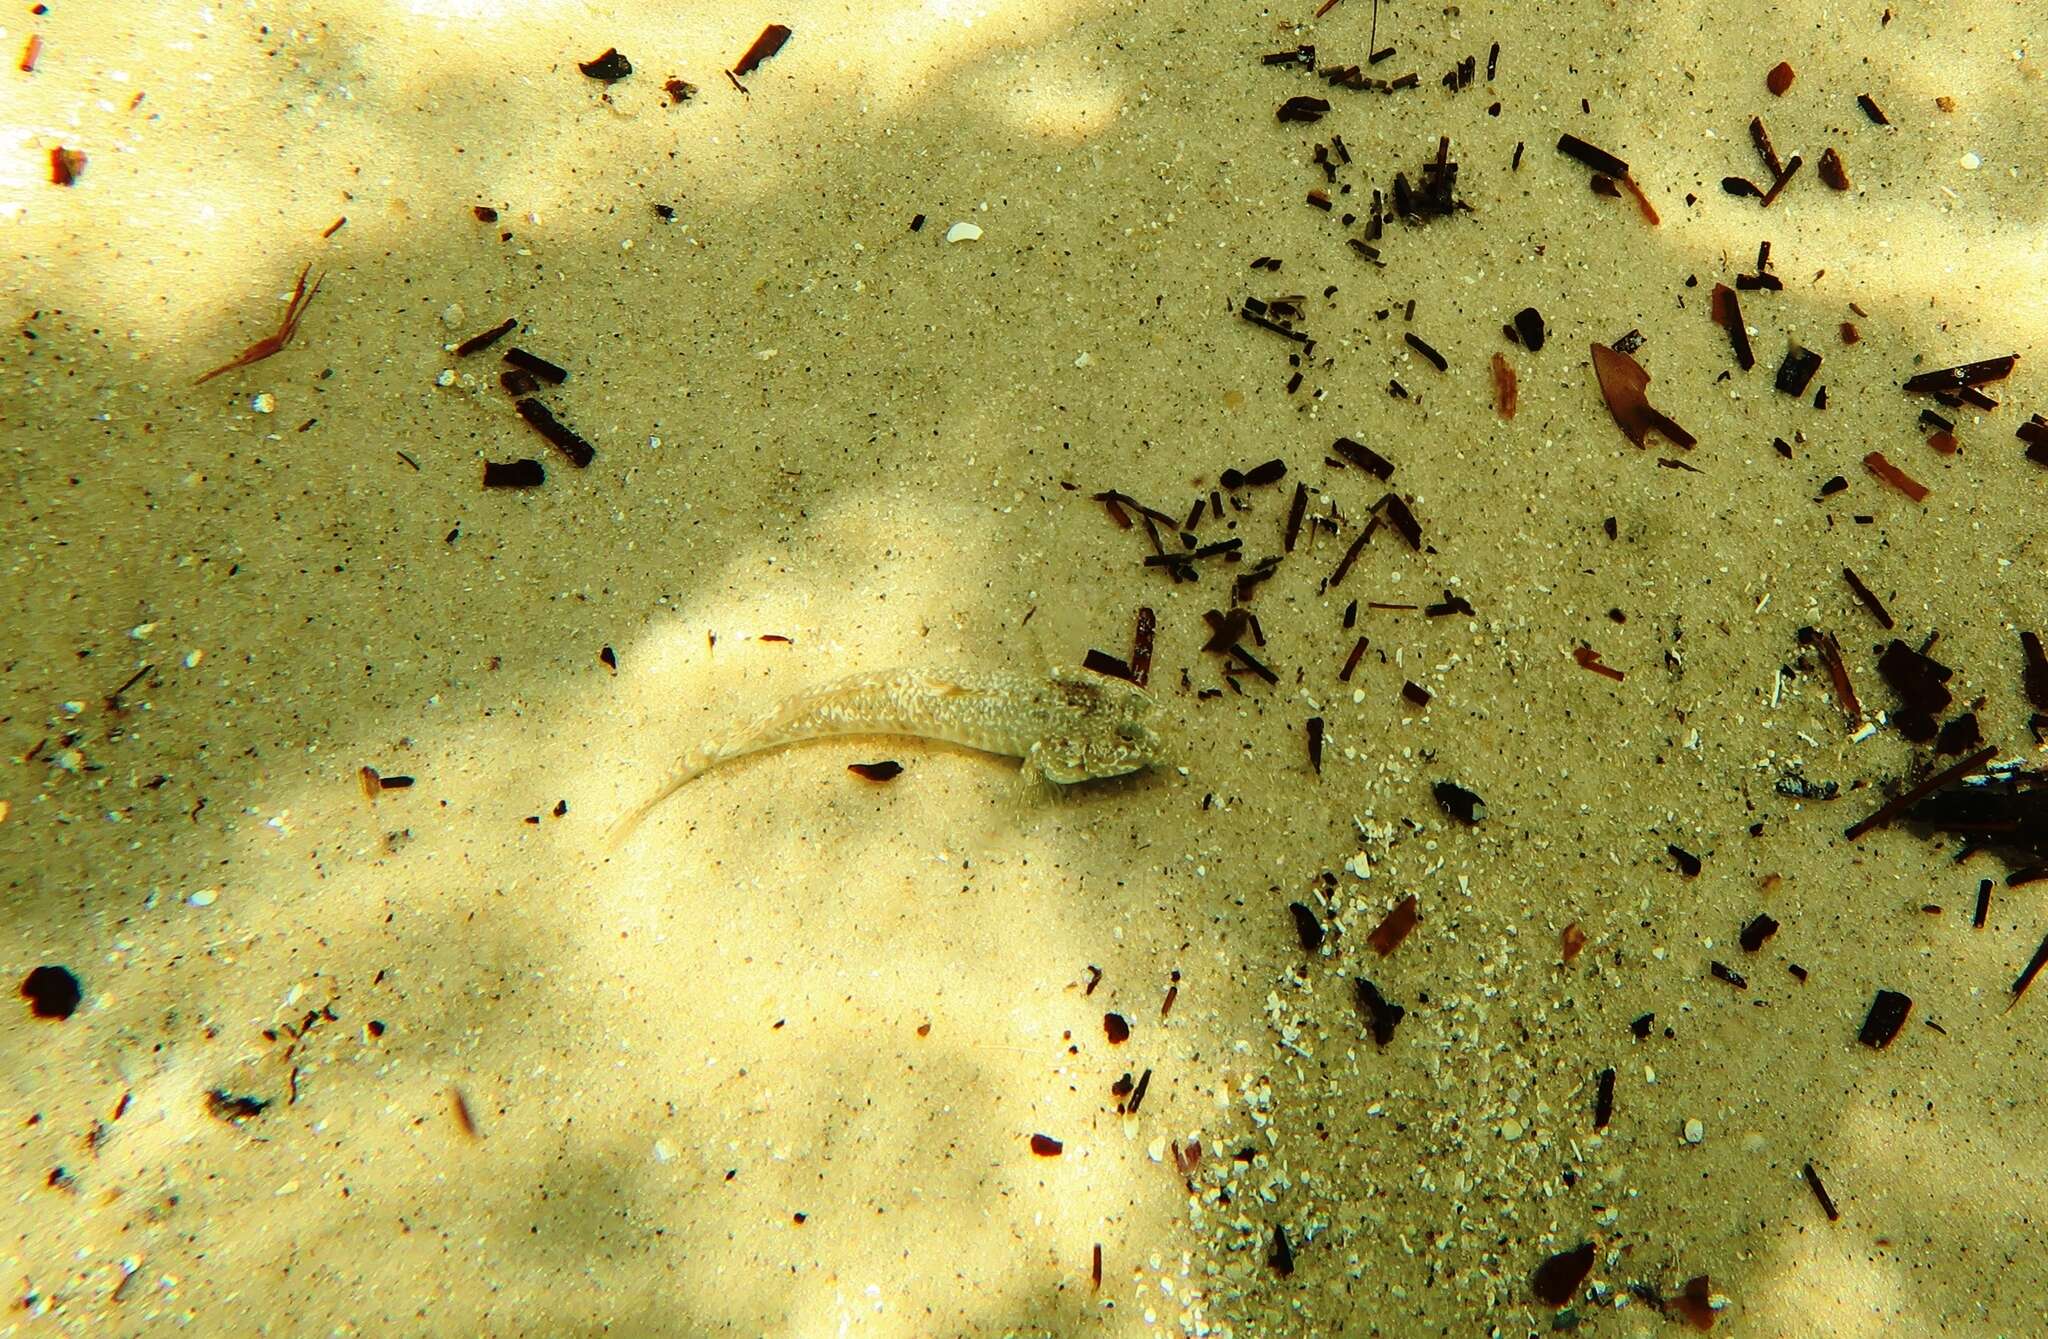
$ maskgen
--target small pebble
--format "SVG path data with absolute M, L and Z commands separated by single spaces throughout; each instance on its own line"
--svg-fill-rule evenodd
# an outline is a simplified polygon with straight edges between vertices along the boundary
M 1500 1133 L 1503 1138 L 1509 1141 L 1518 1140 L 1523 1134 L 1525 1130 L 1524 1124 L 1519 1119 L 1511 1118 L 1502 1123 Z
M 250 408 L 255 412 L 261 414 L 268 414 L 273 412 L 275 407 L 275 399 L 272 394 L 265 392 L 253 396 L 250 402 Z
M 1684 1127 L 1684 1138 L 1687 1143 L 1697 1145 L 1703 1142 L 1705 1135 L 1705 1127 L 1703 1122 L 1695 1118 L 1686 1120 Z
M 218 897 L 218 890 L 214 888 L 206 888 L 191 893 L 187 899 L 189 904 L 196 907 L 206 907 L 214 904 Z

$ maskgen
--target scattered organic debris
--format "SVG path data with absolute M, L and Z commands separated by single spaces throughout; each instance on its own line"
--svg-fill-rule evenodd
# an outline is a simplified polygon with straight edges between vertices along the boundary
M 295 335 L 306 309 L 317 292 L 324 276 L 313 280 L 310 289 L 307 283 L 311 270 L 310 261 L 301 272 L 285 313 L 276 332 L 257 341 L 232 360 L 198 377 L 194 384 L 202 384 L 222 374 L 268 358 L 280 352 Z

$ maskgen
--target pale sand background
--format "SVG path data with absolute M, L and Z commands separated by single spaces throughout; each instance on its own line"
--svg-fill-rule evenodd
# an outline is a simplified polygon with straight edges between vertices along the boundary
M 2016 628 L 2048 625 L 2041 471 L 2020 458 L 2013 425 L 2045 407 L 2042 15 L 2029 4 L 1763 5 L 1390 6 L 1379 36 L 1425 87 L 1397 97 L 1341 93 L 1320 127 L 1276 125 L 1276 103 L 1317 83 L 1255 59 L 1301 41 L 1362 61 L 1370 8 L 1169 3 L 447 4 L 282 7 L 77 3 L 7 14 L 0 96 L 6 567 L 1 961 L 70 964 L 88 995 L 69 1022 L 0 1021 L 0 1334 L 823 1334 L 1548 1333 L 1526 1278 L 1545 1253 L 1592 1238 L 1606 1290 L 1710 1274 L 1731 1335 L 2038 1334 L 2047 998 L 2002 1010 L 2048 916 L 2026 890 L 1968 929 L 1977 878 L 2002 871 L 1898 831 L 1841 839 L 1914 758 L 1893 732 L 1855 745 L 1821 674 L 1791 672 L 1800 624 L 1837 630 L 1873 708 L 1878 631 L 1837 577 L 1857 567 L 2009 751 L 2027 749 Z M 596 836 L 680 752 L 775 694 L 857 667 L 1055 660 L 1124 649 L 1139 605 L 1159 610 L 1158 683 L 1182 768 L 1032 807 L 1004 762 L 907 744 L 823 745 L 731 767 L 682 793 L 614 860 Z M 1254 598 L 1282 687 L 1197 701 L 1219 678 L 1198 615 L 1227 598 L 1220 572 L 1175 587 L 1085 498 L 1112 486 L 1180 512 L 1221 468 L 1282 456 L 1293 472 L 1236 518 L 1250 555 L 1272 554 L 1295 479 L 1354 518 L 1290 558 Z M 446 345 L 509 316 L 574 378 L 548 398 L 600 451 L 533 494 L 482 493 L 479 461 L 544 454 L 478 360 L 442 389 Z M 1385 185 L 1450 135 L 1470 216 L 1390 230 L 1376 271 L 1302 197 L 1329 132 L 1352 148 L 1351 183 Z M 1624 443 L 1593 391 L 1585 346 L 1640 327 L 1655 401 L 1701 437 L 1685 474 Z M 1951 460 L 1918 445 L 1905 374 L 2016 349 L 2026 356 Z M 1316 592 L 1379 486 L 1320 463 L 1339 432 L 1389 454 L 1435 552 L 1376 542 L 1336 594 Z M 1704 302 L 1766 239 L 1788 291 L 1748 298 L 1762 365 L 1737 376 Z M 1230 315 L 1244 295 L 1306 294 L 1319 365 L 1289 399 L 1282 343 Z M 1551 321 L 1512 425 L 1492 417 L 1486 362 L 1523 304 Z M 1368 613 L 1358 701 L 1336 683 L 1344 599 L 1430 600 L 1453 586 L 1476 619 Z M 1760 171 L 1744 130 L 1756 111 L 1810 165 L 1768 215 L 1716 183 Z M 1550 147 L 1568 129 L 1629 159 L 1665 218 L 1654 230 Z M 325 281 L 289 351 L 195 390 L 192 379 L 269 330 L 307 260 Z M 1285 909 L 1329 869 L 1345 934 L 1306 964 Z M 1362 1040 L 1347 983 L 1364 972 L 1411 1012 L 1386 1051 Z M 1769 388 L 1788 336 L 1824 353 L 1825 413 Z M 1889 1052 L 1852 1040 L 1877 987 L 1918 1001 Z M 796 35 L 738 94 L 720 75 L 772 19 Z M 1934 487 L 1923 507 L 1878 487 L 1856 464 L 1875 445 Z M 1409 890 L 1426 919 L 1389 961 L 1361 936 Z M 1421 365 L 1373 311 L 1408 301 L 1451 373 Z M 1476 831 L 1449 824 L 1428 795 L 1450 777 L 1488 801 Z M 1807 809 L 1772 791 L 1792 760 L 1848 793 Z M 1498 78 L 1452 96 L 1440 74 L 1500 41 Z M 616 44 L 639 69 L 609 95 L 573 67 Z M 1199 1132 L 1198 1208 L 1157 1151 Z M 206 1113 L 212 1088 L 275 1102 L 239 1129 Z M 1614 1125 L 1590 1138 L 1592 1075 L 1619 1069 Z M 1307 774 L 1300 723 L 1319 709 L 1331 725 L 1322 780 Z M 1637 1301 L 1587 1332 L 1648 1335 L 1670 1325 Z M 1846 154 L 1856 191 L 1825 191 L 1810 163 L 1830 143 Z M 1150 1066 L 1141 1114 L 1118 1118 L 1108 1085 Z M 1785 926 L 1756 956 L 1731 941 L 1761 907 Z M 90 155 L 75 189 L 46 183 L 57 144 Z M 1812 1159 L 1845 1211 L 1827 1224 L 1799 1177 Z M 1576 919 L 1593 940 L 1573 970 L 1557 967 L 1558 930 Z M 872 756 L 908 764 L 886 789 L 840 770 Z M 1629 675 L 1617 686 L 1572 664 L 1582 641 Z M 360 765 L 419 781 L 365 802 Z M 1296 1243 L 1291 1279 L 1265 1264 L 1274 1223 Z M 1857 348 L 1834 338 L 1853 301 L 1870 313 Z M 1673 872 L 1667 842 L 1705 855 L 1698 880 Z M 263 1035 L 329 1006 L 301 1044 Z M 30 30 L 47 43 L 32 77 L 12 68 Z M 1749 974 L 1746 995 L 1706 976 L 1718 957 Z M 1136 1020 L 1130 1043 L 1106 1045 L 1105 1008 Z M 1784 58 L 1800 81 L 1772 100 L 1763 73 Z M 664 106 L 669 74 L 702 87 L 689 106 Z M 144 664 L 124 717 L 102 699 Z

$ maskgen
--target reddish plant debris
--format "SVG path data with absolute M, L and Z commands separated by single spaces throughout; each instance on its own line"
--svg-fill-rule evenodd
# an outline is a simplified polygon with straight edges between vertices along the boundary
M 1747 990 L 1748 984 L 1744 977 L 1722 962 L 1712 961 L 1710 965 L 1710 975 L 1740 990 Z
M 1325 723 L 1323 717 L 1317 716 L 1308 719 L 1306 726 L 1308 755 L 1313 771 L 1320 777 Z
M 579 70 L 587 77 L 609 84 L 623 79 L 631 74 L 633 68 L 629 60 L 614 48 L 610 48 L 592 61 L 578 63 Z
M 1383 958 L 1392 954 L 1409 935 L 1419 921 L 1418 897 L 1410 893 L 1389 910 L 1367 938 L 1368 945 Z
M 1191 1175 L 1199 1166 L 1204 1154 L 1200 1140 L 1190 1139 L 1184 1146 L 1177 1140 L 1171 1142 L 1170 1147 L 1176 1170 L 1183 1176 Z
M 1869 472 L 1916 503 L 1924 501 L 1930 494 L 1930 489 L 1912 478 L 1889 461 L 1882 452 L 1873 450 L 1865 455 L 1862 461 Z
M 856 763 L 848 764 L 847 771 L 870 782 L 885 783 L 900 775 L 904 770 L 901 764 L 891 759 L 868 763 Z
M 310 261 L 302 270 L 279 326 L 274 333 L 256 341 L 233 359 L 197 378 L 194 384 L 199 385 L 227 372 L 269 358 L 282 350 L 294 336 L 302 318 L 325 276 L 313 279 L 309 289 L 307 282 L 311 268 Z
M 517 347 L 507 348 L 502 358 L 506 364 L 526 373 L 540 383 L 559 386 L 569 378 L 568 371 L 546 359 Z
M 1844 567 L 1841 574 L 1858 599 L 1884 629 L 1891 630 L 1895 625 L 1894 620 L 1879 600 L 1851 568 Z
M 1432 784 L 1432 795 L 1443 810 L 1452 817 L 1468 825 L 1473 825 L 1486 818 L 1487 808 L 1484 802 L 1477 794 L 1462 786 L 1450 781 L 1439 781 Z
M 1951 784 L 1982 769 L 1998 753 L 1996 746 L 1986 746 L 1970 756 L 1921 781 L 1887 802 L 1869 816 L 1845 830 L 1845 836 L 1852 842 L 1874 828 L 1892 822 L 1938 791 Z
M 508 317 L 499 325 L 472 337 L 458 344 L 454 352 L 459 357 L 467 357 L 490 347 L 503 337 L 517 328 L 518 323 L 516 318 Z
M 1791 87 L 1795 78 L 1795 72 L 1789 63 L 1781 61 L 1767 72 L 1766 86 L 1774 96 L 1783 96 Z
M 1268 1265 L 1281 1277 L 1288 1277 L 1294 1272 L 1295 1258 L 1283 1225 L 1274 1224 L 1272 1245 L 1267 1258 Z
M 1276 117 L 1281 122 L 1312 123 L 1320 120 L 1330 109 L 1330 103 L 1325 99 L 1308 95 L 1297 95 L 1287 99 L 1277 108 Z
M 1895 638 L 1885 647 L 1878 660 L 1879 673 L 1901 698 L 1903 706 L 1893 717 L 1902 734 L 1915 742 L 1925 742 L 1935 736 L 1937 717 L 1948 708 L 1954 698 L 1946 686 L 1953 673 L 1951 669 Z
M 1802 396 L 1821 365 L 1821 355 L 1797 345 L 1792 345 L 1788 349 L 1786 356 L 1775 377 L 1775 388 L 1781 392 L 1796 397 Z
M 1082 667 L 1095 673 L 1129 682 L 1135 682 L 1131 667 L 1124 661 L 1092 647 L 1083 657 Z
M 1289 903 L 1289 909 L 1302 949 L 1309 953 L 1317 952 L 1325 940 L 1326 932 L 1315 912 L 1305 904 L 1297 901 Z
M 1712 290 L 1710 307 L 1712 319 L 1727 331 L 1739 367 L 1746 372 L 1754 367 L 1756 361 L 1745 322 L 1742 315 L 1737 292 L 1725 285 L 1717 283 Z
M 1405 500 L 1397 494 L 1391 492 L 1384 495 L 1374 506 L 1375 512 L 1384 517 L 1411 549 L 1420 552 L 1423 546 L 1420 525 Z
M 1913 1000 L 1902 993 L 1881 988 L 1876 994 L 1858 1034 L 1859 1042 L 1874 1049 L 1884 1049 L 1895 1039 L 1911 1011 Z
M 730 72 L 733 76 L 745 76 L 753 72 L 761 63 L 777 54 L 792 35 L 792 29 L 785 25 L 773 23 L 767 25 Z
M 2041 466 L 2048 467 L 2048 420 L 2036 413 L 2026 422 L 2022 423 L 2014 435 L 2028 444 L 2025 453 L 2027 459 Z
M 1131 681 L 1142 687 L 1146 686 L 1153 656 L 1156 631 L 1156 614 L 1150 606 L 1141 606 L 1135 617 L 1132 654 L 1130 663 Z
M 1757 952 L 1776 932 L 1780 927 L 1780 923 L 1766 913 L 1759 913 L 1742 928 L 1739 939 L 1742 948 L 1747 952 Z
M 1291 502 L 1284 534 L 1283 551 L 1289 553 L 1293 552 L 1297 542 L 1306 507 L 1308 495 L 1306 485 L 1298 482 Z
M 1396 1028 L 1407 1012 L 1404 1007 L 1387 1000 L 1373 983 L 1364 977 L 1356 977 L 1353 982 L 1358 1007 L 1377 1046 L 1383 1048 L 1392 1041 Z
M 1596 1089 L 1593 1116 L 1593 1126 L 1595 1130 L 1605 1129 L 1611 1121 L 1614 1105 L 1614 1091 L 1616 1072 L 1613 1067 L 1602 1068 L 1596 1077 Z M 1647 1035 L 1647 1023 L 1652 1015 L 1645 1015 L 1637 1021 L 1645 1023 L 1644 1031 L 1638 1033 L 1639 1040 Z
M 1618 683 L 1625 681 L 1625 672 L 1603 663 L 1600 653 L 1585 645 L 1574 648 L 1573 655 L 1577 664 L 1581 667 Z
M 2029 630 L 2022 630 L 2019 635 L 2025 664 L 2023 671 L 2023 685 L 2029 701 L 2037 708 L 2048 710 L 2048 651 L 2044 651 L 2043 641 L 2039 634 Z
M 1596 1255 L 1594 1244 L 1589 1241 L 1550 1256 L 1534 1270 L 1531 1280 L 1532 1292 L 1541 1303 L 1555 1308 L 1562 1308 L 1570 1303 L 1591 1271 Z
M 584 468 L 590 464 L 595 454 L 594 447 L 571 429 L 559 422 L 545 404 L 533 398 L 524 398 L 517 401 L 515 406 L 521 417 L 564 455 L 575 467 Z
M 671 77 L 664 82 L 663 88 L 669 98 L 671 106 L 679 105 L 689 100 L 699 91 L 697 86 L 679 77 Z
M 1092 1290 L 1099 1292 L 1102 1278 L 1103 1262 L 1102 1245 L 1096 1242 L 1093 1247 L 1093 1253 L 1091 1274 Z
M 1346 462 L 1368 473 L 1383 482 L 1389 481 L 1396 467 L 1391 462 L 1370 448 L 1347 437 L 1339 437 L 1333 441 L 1331 449 Z
M 1832 1222 L 1840 1220 L 1840 1213 L 1835 1202 L 1827 1190 L 1812 1163 L 1808 1160 L 1803 1167 L 1803 1176 L 1828 1220 Z
M 475 1140 L 481 1137 L 479 1127 L 464 1093 L 460 1087 L 451 1086 L 449 1093 L 451 1104 L 451 1111 L 460 1132 L 468 1139 Z
M 1857 95 L 1857 103 L 1871 122 L 1880 126 L 1890 126 L 1888 118 L 1875 101 L 1867 93 Z
M 1149 1081 L 1153 1071 L 1148 1066 L 1140 1075 L 1134 1087 L 1130 1089 L 1128 1100 L 1123 1109 L 1125 1114 L 1132 1115 L 1137 1114 L 1149 1089 Z
M 1595 342 L 1591 347 L 1594 368 L 1603 397 L 1618 426 L 1627 438 L 1639 448 L 1645 447 L 1649 431 L 1656 431 L 1683 448 L 1691 449 L 1698 439 L 1648 403 L 1644 389 L 1650 379 L 1646 371 L 1628 354 Z
M 1121 1014 L 1106 1012 L 1103 1017 L 1103 1021 L 1106 1038 L 1111 1045 L 1119 1045 L 1128 1040 L 1132 1030 L 1129 1023 Z
M 1915 375 L 1906 381 L 1902 388 L 1905 392 L 1933 394 L 1957 391 L 2005 379 L 2013 372 L 2019 355 L 2015 353 Z
M 1709 1275 L 1702 1274 L 1688 1279 L 1670 1300 L 1669 1310 L 1675 1312 L 1696 1330 L 1709 1332 L 1714 1326 L 1716 1313 L 1711 1304 Z
M 208 1113 L 217 1119 L 239 1126 L 261 1114 L 275 1099 L 262 1099 L 249 1095 L 237 1095 L 215 1087 L 205 1094 L 204 1104 Z
M 28 1000 L 32 1017 L 62 1021 L 67 1020 L 76 1012 L 83 998 L 82 985 L 77 975 L 65 966 L 45 964 L 33 968 L 23 980 L 19 990 L 21 997 Z
M 1502 353 L 1496 351 L 1492 356 L 1491 365 L 1495 397 L 1495 407 L 1498 417 L 1503 421 L 1511 421 L 1515 416 L 1518 406 L 1518 386 L 1515 372 Z
M 2043 967 L 2048 965 L 2048 935 L 2044 937 L 2029 962 L 2012 984 L 2011 990 L 2012 998 L 2007 1008 L 2015 1006 Z
M 1035 1155 L 1042 1157 L 1052 1157 L 1059 1156 L 1063 1150 L 1063 1145 L 1060 1141 L 1042 1133 L 1035 1133 L 1030 1136 L 1029 1142 L 1031 1150 Z
M 1837 149 L 1830 147 L 1823 151 L 1818 163 L 1818 171 L 1821 178 L 1826 185 L 1837 191 L 1849 191 L 1852 185 L 1842 158 Z
M 1776 201 L 1779 195 L 1803 165 L 1803 157 L 1795 153 L 1786 163 L 1782 172 L 1776 176 L 1771 185 L 1763 194 L 1759 207 L 1767 208 Z
M 82 151 L 60 147 L 51 148 L 49 159 L 50 179 L 53 184 L 64 187 L 72 187 L 82 174 L 87 162 L 87 155 Z
M 1839 334 L 1841 341 L 1844 345 L 1853 345 L 1859 343 L 1861 339 L 1860 329 L 1853 323 L 1845 321 L 1839 324 Z
M 1640 185 L 1632 176 L 1626 176 L 1621 179 L 1621 185 L 1628 191 L 1638 204 L 1639 210 L 1646 221 L 1653 226 L 1660 225 L 1661 221 L 1659 214 Z
M 1510 328 L 1524 348 L 1532 353 L 1540 351 L 1546 339 L 1546 323 L 1538 310 L 1533 307 L 1526 307 L 1517 311 L 1511 319 Z
M 544 481 L 544 471 L 540 462 L 532 459 L 522 459 L 508 462 L 485 462 L 483 470 L 483 486 L 487 488 L 531 488 L 541 486 Z
M 1570 133 L 1563 133 L 1557 143 L 1557 150 L 1574 159 L 1595 172 L 1618 180 L 1629 175 L 1628 164 L 1614 155 Z
M 43 44 L 40 34 L 31 34 L 26 41 L 17 68 L 24 73 L 33 73 Z
M 1672 856 L 1680 873 L 1687 878 L 1698 877 L 1703 867 L 1700 857 L 1674 844 L 1667 843 L 1667 853 Z
M 1401 693 L 1404 700 L 1418 708 L 1427 707 L 1433 696 L 1425 689 L 1411 681 L 1404 681 Z
M 1368 640 L 1361 635 L 1356 640 L 1338 676 L 1341 682 L 1349 682 L 1353 673 L 1368 645 Z
M 1170 972 L 1170 982 L 1162 1001 L 1161 1016 L 1162 1020 L 1170 1014 L 1177 999 L 1180 974 L 1177 968 Z
M 1447 371 L 1447 362 L 1437 350 L 1412 332 L 1405 332 L 1404 342 L 1429 362 L 1440 372 Z
M 374 800 L 381 791 L 381 775 L 374 769 L 366 764 L 359 768 L 358 774 L 360 786 L 366 798 Z
M 1088 968 L 1089 978 L 1084 989 L 1084 997 L 1092 994 L 1103 978 L 1103 970 L 1091 964 Z
M 1978 929 L 1984 928 L 1988 914 L 1990 895 L 1993 885 L 1993 880 L 1987 878 L 1980 881 L 1972 922 L 1973 928 Z
M 1861 706 L 1850 679 L 1846 662 L 1837 639 L 1833 634 L 1819 631 L 1810 627 L 1801 627 L 1797 636 L 1800 645 L 1814 648 L 1821 657 L 1834 687 L 1838 703 L 1853 725 L 1860 725 L 1863 719 Z
M 1568 966 L 1574 962 L 1589 941 L 1589 937 L 1576 921 L 1564 926 L 1560 934 L 1560 944 L 1563 963 Z

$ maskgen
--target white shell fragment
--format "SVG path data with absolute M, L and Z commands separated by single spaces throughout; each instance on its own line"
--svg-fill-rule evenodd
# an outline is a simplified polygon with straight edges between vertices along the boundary
M 983 231 L 979 226 L 962 220 L 949 227 L 944 239 L 949 243 L 977 240 L 981 238 Z

